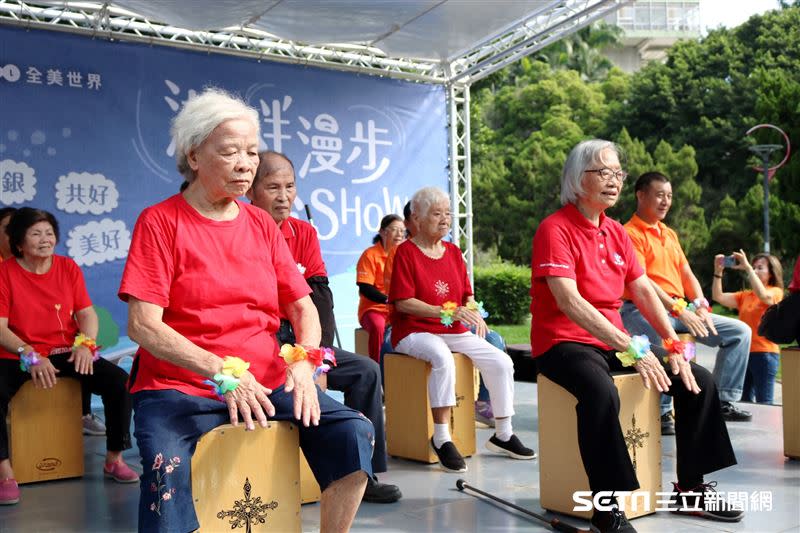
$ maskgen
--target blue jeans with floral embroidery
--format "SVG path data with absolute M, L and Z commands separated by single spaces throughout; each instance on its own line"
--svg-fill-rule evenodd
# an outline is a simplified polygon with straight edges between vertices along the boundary
M 205 433 L 230 421 L 226 404 L 219 401 L 189 395 L 173 390 L 139 391 L 133 395 L 135 429 L 134 433 L 142 459 L 143 472 L 141 479 L 138 528 L 140 532 L 188 532 L 199 529 L 191 492 L 191 461 L 198 439 Z M 372 476 L 371 458 L 374 445 L 374 430 L 371 422 L 359 412 L 344 406 L 317 389 L 322 415 L 318 426 L 305 427 L 298 423 L 300 443 L 310 467 L 323 491 L 333 482 L 361 469 Z M 293 414 L 293 394 L 285 392 L 282 386 L 275 389 L 269 397 L 277 412 L 271 420 L 288 420 L 296 423 Z

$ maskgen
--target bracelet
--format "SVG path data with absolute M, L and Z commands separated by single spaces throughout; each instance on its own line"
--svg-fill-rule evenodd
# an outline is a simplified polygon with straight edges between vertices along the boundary
M 724 277 L 721 275 L 713 274 L 714 279 L 715 278 L 721 279 Z
M 17 350 L 20 356 L 20 369 L 24 372 L 30 372 L 31 367 L 36 366 L 41 363 L 40 354 L 32 349 L 28 352 L 25 352 L 24 347 L 20 346 Z
M 84 333 L 79 333 L 75 338 L 72 348 L 74 350 L 82 346 L 86 347 L 90 351 L 92 355 L 92 360 L 96 361 L 100 358 L 99 351 L 100 347 L 97 345 L 96 340 L 83 334 Z
M 212 387 L 213 391 L 220 400 L 224 401 L 224 394 L 236 390 L 240 382 L 240 379 L 228 374 L 218 373 L 214 375 L 213 380 L 205 380 L 203 383 Z
M 688 304 L 685 299 L 681 298 L 676 298 L 673 302 L 671 309 L 669 314 L 677 319 L 685 309 L 693 310 L 693 305 L 691 309 L 689 306 L 693 304 Z
M 628 367 L 634 365 L 639 360 L 645 357 L 650 348 L 650 343 L 648 337 L 645 335 L 636 335 L 631 338 L 631 341 L 626 351 L 622 352 L 617 352 L 616 356 L 621 362 L 624 367 Z
M 710 310 L 710 305 L 707 299 L 703 297 L 700 297 L 693 300 L 694 307 L 697 309 L 703 309 Z
M 664 362 L 667 363 L 669 359 L 669 355 L 680 355 L 681 355 L 686 362 L 688 362 L 696 356 L 696 346 L 694 342 L 686 342 L 669 338 L 663 340 L 663 345 L 669 354 L 668 356 L 664 356 Z
M 452 301 L 447 301 L 442 304 L 440 312 L 440 323 L 447 327 L 452 327 L 454 320 L 453 316 L 458 307 L 456 303 Z
M 485 311 L 482 300 L 479 302 L 471 301 L 466 304 L 467 309 L 469 309 L 473 311 L 477 311 L 483 319 L 489 318 L 489 313 Z
M 307 349 L 301 345 L 284 344 L 281 348 L 280 352 L 285 362 L 289 365 L 295 362 L 307 359 L 315 368 L 313 378 L 316 380 L 321 374 L 326 373 L 331 369 L 331 366 L 335 367 L 337 363 L 333 350 L 330 348 L 324 347 Z

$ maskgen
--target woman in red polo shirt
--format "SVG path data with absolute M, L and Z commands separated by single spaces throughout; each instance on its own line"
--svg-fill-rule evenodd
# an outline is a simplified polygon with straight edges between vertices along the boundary
M 592 491 L 633 491 L 639 486 L 618 418 L 620 400 L 610 372 L 623 370 L 626 364 L 641 375 L 645 385 L 674 396 L 675 404 L 678 483 L 675 491 L 692 490 L 703 493 L 711 488 L 703 482 L 703 475 L 736 463 L 721 411 L 718 394 L 710 372 L 686 359 L 682 347 L 637 259 L 631 241 L 620 223 L 605 216 L 605 210 L 616 204 L 627 174 L 621 169 L 617 146 L 608 141 L 591 140 L 576 144 L 566 160 L 561 179 L 561 208 L 541 222 L 532 241 L 531 344 L 539 372 L 576 396 L 577 429 L 580 452 Z M 626 287 L 646 318 L 675 350 L 663 365 L 640 339 L 630 338 L 620 318 L 621 295 Z M 612 511 L 595 511 L 592 520 L 593 531 L 635 531 L 616 506 Z M 714 509 L 705 509 L 704 498 L 699 497 L 700 515 L 728 521 L 741 520 L 742 512 L 730 510 L 723 501 Z
M 101 358 L 95 360 L 98 320 L 87 291 L 81 270 L 72 258 L 54 254 L 59 237 L 59 226 L 54 216 L 46 211 L 24 207 L 14 213 L 6 228 L 13 256 L 0 264 L 0 421 L 5 421 L 9 402 L 23 384 L 31 378 L 36 387 L 49 388 L 55 385 L 57 377 L 70 377 L 78 379 L 83 387 L 102 398 L 107 422 L 107 451 L 104 469 L 105 475 L 123 483 L 138 482 L 139 475 L 121 460 L 122 451 L 131 447 L 130 433 L 131 399 L 126 389 L 127 373 L 115 365 Z M 17 503 L 19 494 L 9 457 L 7 424 L 0 422 L 0 504 Z
M 240 415 L 248 431 L 267 426 L 267 419 L 292 421 L 298 426 L 300 445 L 322 490 L 321 529 L 350 528 L 371 471 L 373 426 L 363 415 L 328 398 L 312 381 L 321 361 L 319 357 L 320 327 L 309 289 L 271 215 L 239 200 L 251 186 L 259 161 L 259 117 L 256 110 L 219 89 L 210 88 L 188 100 L 173 121 L 172 132 L 178 167 L 190 185 L 182 192 L 144 210 L 137 221 L 118 296 L 129 305 L 129 336 L 139 344 L 130 379 L 135 413 L 135 434 L 143 465 L 138 524 L 140 531 L 193 531 L 199 528 L 191 492 L 191 456 L 201 435 L 227 422 L 238 426 Z M 280 351 L 275 338 L 282 311 L 291 322 L 299 344 L 308 348 L 289 347 Z
M 357 284 L 359 288 L 359 305 L 358 309 L 359 323 L 369 333 L 369 356 L 376 362 L 380 364 L 380 354 L 389 313 L 389 309 L 386 303 L 388 299 L 384 284 L 384 269 L 389 251 L 405 240 L 405 227 L 401 218 L 395 214 L 390 214 L 383 217 L 381 221 L 379 233 L 373 238 L 373 245 L 363 252 L 357 264 Z
M 428 362 L 432 367 L 428 383 L 428 392 L 434 424 L 434 435 L 430 441 L 443 469 L 450 472 L 465 472 L 467 468 L 463 458 L 452 441 L 449 431 L 450 412 L 455 403 L 455 368 L 452 352 L 464 353 L 479 368 L 491 396 L 496 425 L 494 434 L 487 443 L 487 449 L 517 459 L 534 459 L 534 451 L 524 446 L 512 430 L 511 417 L 514 413 L 513 403 L 514 397 L 513 365 L 509 356 L 485 341 L 487 327 L 476 306 L 463 257 L 458 247 L 442 240 L 450 231 L 451 218 L 449 197 L 437 187 L 426 187 L 416 192 L 411 201 L 411 216 L 418 229 L 417 233 L 398 247 L 394 261 L 389 299 L 394 305 L 392 320 L 392 344 L 397 351 Z M 467 326 L 474 326 L 476 333 L 469 332 Z

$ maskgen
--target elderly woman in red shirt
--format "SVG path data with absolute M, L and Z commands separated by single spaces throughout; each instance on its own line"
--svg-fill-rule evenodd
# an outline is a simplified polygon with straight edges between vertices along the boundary
M 98 323 L 80 268 L 71 258 L 55 254 L 55 247 L 59 238 L 59 225 L 54 216 L 46 211 L 25 207 L 14 212 L 6 228 L 12 257 L 0 263 L 0 504 L 15 504 L 20 496 L 9 458 L 8 436 L 5 422 L 9 401 L 29 378 L 39 388 L 53 388 L 58 377 L 77 378 L 86 389 L 102 397 L 108 424 L 105 475 L 123 483 L 135 483 L 139 476 L 121 458 L 122 451 L 131 447 L 130 430 L 131 400 L 126 388 L 127 373 L 115 365 L 96 356 Z
M 450 230 L 451 218 L 449 197 L 437 187 L 426 187 L 416 192 L 411 201 L 411 215 L 418 230 L 412 238 L 399 245 L 394 260 L 389 299 L 394 305 L 392 321 L 392 343 L 397 351 L 429 362 L 432 367 L 428 383 L 428 392 L 434 424 L 434 435 L 430 441 L 443 469 L 450 472 L 465 472 L 467 468 L 465 461 L 453 443 L 449 431 L 450 410 L 455 404 L 455 367 L 452 352 L 464 353 L 479 368 L 492 399 L 497 430 L 487 443 L 487 449 L 517 459 L 526 460 L 535 458 L 534 451 L 524 446 L 512 430 L 511 417 L 514 413 L 513 403 L 514 397 L 513 365 L 508 355 L 490 344 L 484 339 L 487 327 L 476 305 L 463 257 L 458 247 L 443 240 Z M 467 326 L 475 327 L 476 334 L 469 331 Z
M 209 89 L 189 99 L 172 123 L 178 168 L 190 184 L 184 191 L 144 210 L 136 223 L 119 293 L 129 306 L 129 334 L 140 346 L 132 368 L 131 383 L 135 414 L 135 434 L 144 465 L 139 510 L 139 531 L 192 531 L 199 528 L 191 494 L 190 459 L 199 436 L 228 421 L 237 426 L 240 416 L 249 431 L 267 426 L 267 418 L 292 421 L 299 427 L 300 445 L 321 488 L 321 531 L 344 531 L 350 527 L 362 497 L 371 466 L 373 426 L 362 414 L 329 399 L 312 381 L 319 361 L 320 324 L 309 295 L 310 289 L 298 269 L 277 226 L 268 213 L 240 201 L 251 186 L 258 164 L 259 121 L 256 109 L 218 89 Z M 292 323 L 300 346 L 281 354 L 275 338 L 282 310 Z
M 737 521 L 743 517 L 741 511 L 730 509 L 724 501 L 711 506 L 713 485 L 704 483 L 703 475 L 737 463 L 721 412 L 719 397 L 711 373 L 689 360 L 688 353 L 680 342 L 638 261 L 630 239 L 620 223 L 605 216 L 605 211 L 617 203 L 627 174 L 620 166 L 618 146 L 606 140 L 589 140 L 577 144 L 567 157 L 561 179 L 561 202 L 564 206 L 541 222 L 533 239 L 531 298 L 531 345 L 539 372 L 576 396 L 577 429 L 580 452 L 592 491 L 634 491 L 639 485 L 618 420 L 620 401 L 610 373 L 623 370 L 639 372 L 646 387 L 653 387 L 674 397 L 676 414 L 677 481 L 673 510 L 720 520 Z M 664 364 L 653 355 L 645 338 L 632 338 L 623 326 L 619 311 L 622 293 L 627 287 L 636 305 L 665 341 L 670 356 Z M 611 511 L 594 511 L 592 531 L 636 531 L 615 505 Z M 695 496 L 680 496 L 690 490 Z

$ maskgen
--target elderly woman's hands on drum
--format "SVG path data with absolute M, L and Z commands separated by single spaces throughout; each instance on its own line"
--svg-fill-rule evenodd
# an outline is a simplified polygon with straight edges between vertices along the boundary
M 454 312 L 453 318 L 462 322 L 466 326 L 471 329 L 474 329 L 474 333 L 484 339 L 488 331 L 488 327 L 478 310 L 463 306 L 458 306 Z M 467 302 L 474 302 L 474 297 L 469 297 Z

